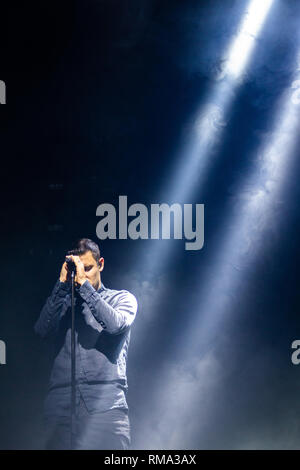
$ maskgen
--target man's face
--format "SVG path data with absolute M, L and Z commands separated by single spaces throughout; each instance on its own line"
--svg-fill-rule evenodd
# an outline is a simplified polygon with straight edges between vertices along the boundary
M 78 256 L 82 262 L 84 266 L 85 272 L 86 277 L 92 286 L 97 290 L 101 287 L 101 281 L 100 272 L 103 270 L 104 266 L 104 258 L 100 258 L 99 261 L 99 266 L 93 256 L 91 251 L 88 251 L 82 255 Z

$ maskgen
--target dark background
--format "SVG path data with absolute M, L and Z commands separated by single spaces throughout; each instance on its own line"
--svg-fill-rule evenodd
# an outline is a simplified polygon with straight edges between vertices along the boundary
M 184 251 L 184 241 L 118 240 L 99 241 L 106 264 L 102 278 L 106 287 L 131 290 L 139 300 L 139 312 L 133 329 L 128 364 L 129 395 L 133 448 L 298 448 L 300 439 L 299 370 L 291 361 L 291 342 L 300 337 L 299 312 L 299 145 L 295 150 L 293 170 L 272 218 L 272 226 L 265 232 L 259 257 L 233 293 L 231 313 L 198 355 L 193 348 L 189 353 L 189 338 L 184 341 L 184 350 L 179 349 L 187 324 L 204 313 L 197 309 L 197 291 L 213 271 L 213 253 L 228 228 L 227 215 L 238 199 L 236 189 L 251 167 L 262 136 L 269 132 L 276 101 L 280 93 L 289 86 L 297 68 L 297 27 L 300 17 L 299 4 L 295 1 L 278 2 L 266 27 L 265 42 L 258 45 L 257 55 L 249 67 L 236 96 L 219 151 L 215 153 L 213 171 L 188 201 L 169 201 L 162 199 L 163 189 L 171 180 L 175 153 L 185 136 L 187 127 L 220 68 L 221 51 L 230 39 L 245 2 L 178 0 L 66 0 L 47 2 L 12 2 L 2 7 L 0 77 L 7 85 L 7 105 L 0 107 L 1 177 L 1 296 L 0 337 L 7 345 L 7 364 L 0 367 L 0 449 L 37 449 L 43 447 L 41 412 L 49 371 L 47 348 L 34 334 L 33 325 L 58 276 L 65 253 L 75 238 L 83 236 L 96 240 L 96 207 L 104 201 L 118 206 L 118 195 L 127 195 L 129 203 L 189 202 L 205 204 L 205 247 L 198 252 Z M 148 271 L 146 262 L 159 243 L 172 243 L 174 248 L 167 265 Z M 169 398 L 163 387 L 171 387 L 174 409 L 164 415 L 159 410 L 167 408 Z M 207 364 L 194 375 L 195 366 L 207 357 Z

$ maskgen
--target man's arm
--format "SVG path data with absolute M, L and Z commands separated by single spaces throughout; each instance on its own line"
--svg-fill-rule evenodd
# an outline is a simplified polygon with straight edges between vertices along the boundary
M 76 266 L 76 275 L 75 280 L 78 292 L 89 307 L 94 317 L 104 330 L 111 334 L 117 334 L 121 333 L 131 325 L 135 318 L 137 310 L 137 302 L 135 297 L 127 291 L 122 291 L 116 292 L 114 300 L 114 307 L 104 300 L 101 296 L 90 283 L 85 274 L 84 266 L 79 257 L 71 255 L 71 257 Z
M 133 323 L 137 312 L 137 301 L 133 294 L 127 291 L 120 291 L 116 293 L 116 304 L 114 308 L 104 300 L 88 281 L 85 281 L 78 290 L 79 293 L 90 309 L 94 317 L 104 330 L 111 334 L 117 334 L 121 333 Z
M 35 332 L 43 338 L 47 337 L 51 332 L 55 331 L 58 326 L 60 320 L 62 308 L 65 301 L 65 297 L 70 291 L 69 275 L 67 269 L 66 263 L 64 263 L 61 270 L 59 280 L 57 281 L 51 294 L 48 298 L 43 308 L 37 321 L 34 326 Z
M 34 326 L 35 332 L 43 338 L 47 337 L 52 332 L 57 328 L 61 315 L 62 308 L 65 301 L 66 296 L 70 291 L 70 286 L 66 283 L 62 283 L 59 279 L 56 283 L 52 292 L 41 311 L 40 315 L 37 321 Z

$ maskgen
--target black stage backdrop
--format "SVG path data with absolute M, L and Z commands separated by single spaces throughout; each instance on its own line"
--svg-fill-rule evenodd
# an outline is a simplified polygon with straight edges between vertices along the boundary
M 217 113 L 212 124 L 219 136 L 217 148 L 212 150 L 205 181 L 193 186 L 187 196 L 176 201 L 176 193 L 169 199 L 164 190 L 171 184 L 180 165 L 184 182 L 184 162 L 188 157 L 178 155 L 190 137 L 189 130 L 206 97 L 221 84 L 222 54 L 237 30 L 246 1 L 146 0 L 55 0 L 51 2 L 10 2 L 1 6 L 1 32 L 0 79 L 6 83 L 6 105 L 0 106 L 1 186 L 1 294 L 0 339 L 6 344 L 6 364 L 0 364 L 0 449 L 43 449 L 42 407 L 50 366 L 47 347 L 35 335 L 32 327 L 57 278 L 65 253 L 74 239 L 85 236 L 99 242 L 106 263 L 102 279 L 106 287 L 131 290 L 139 301 L 139 311 L 132 332 L 128 362 L 129 400 L 133 449 L 206 449 L 299 448 L 300 434 L 299 367 L 291 362 L 292 342 L 300 338 L 299 309 L 299 146 L 296 140 L 291 156 L 278 156 L 293 163 L 273 206 L 249 224 L 240 242 L 244 247 L 240 255 L 225 253 L 234 266 L 221 277 L 223 240 L 235 232 L 242 202 L 252 195 L 253 177 L 247 186 L 247 178 L 261 161 L 261 147 L 272 142 L 278 99 L 297 77 L 299 3 L 291 1 L 277 2 L 264 25 L 264 35 L 255 44 L 255 52 L 238 84 L 230 93 L 231 104 L 224 118 Z M 129 204 L 180 203 L 205 204 L 205 245 L 200 251 L 186 251 L 183 240 L 98 240 L 96 208 L 104 202 L 118 207 L 119 195 L 127 195 Z M 254 179 L 273 198 L 269 183 L 266 167 L 262 167 Z M 162 263 L 151 255 L 172 247 Z M 212 298 L 218 298 L 220 303 L 211 307 Z

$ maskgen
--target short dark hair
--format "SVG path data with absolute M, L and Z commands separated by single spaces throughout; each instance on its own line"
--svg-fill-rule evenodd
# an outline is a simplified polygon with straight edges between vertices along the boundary
M 74 243 L 73 248 L 73 249 L 68 252 L 68 255 L 75 255 L 77 256 L 85 254 L 87 251 L 91 251 L 94 259 L 98 262 L 96 263 L 99 264 L 100 252 L 99 246 L 93 241 L 91 239 L 85 238 L 81 238 Z

